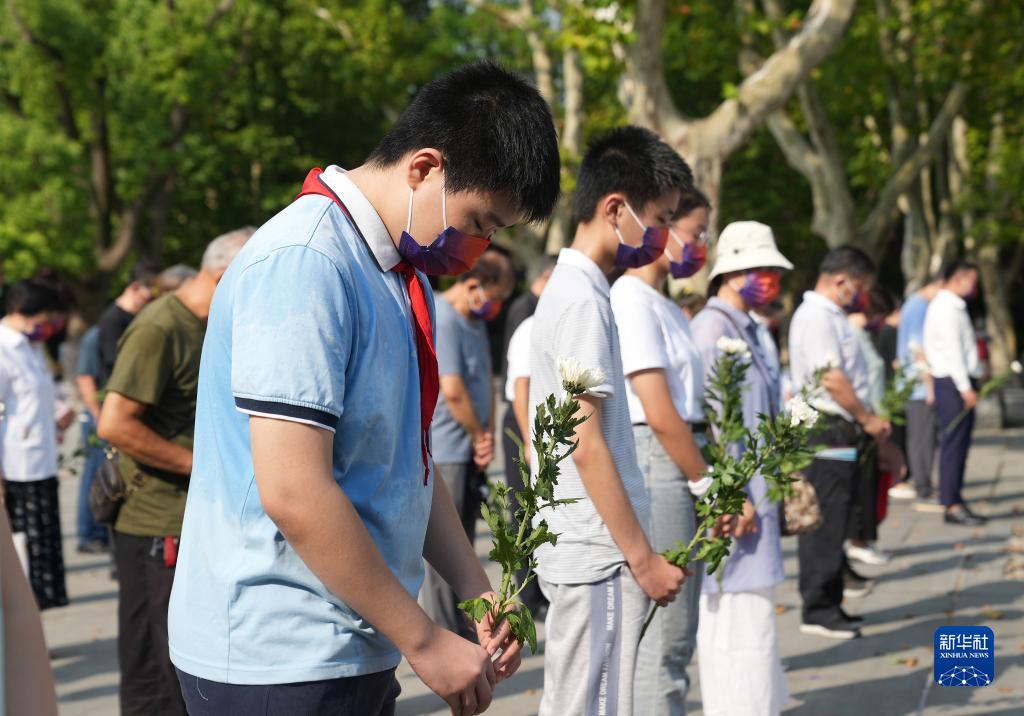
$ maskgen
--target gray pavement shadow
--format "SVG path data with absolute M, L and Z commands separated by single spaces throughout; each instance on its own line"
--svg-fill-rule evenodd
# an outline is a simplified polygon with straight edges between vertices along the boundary
M 887 715 L 916 713 L 920 695 L 931 668 L 910 669 L 901 665 L 890 665 L 888 671 L 896 676 L 883 673 L 868 675 L 868 680 L 827 687 L 812 687 L 808 690 L 790 694 L 802 702 L 799 706 L 784 711 L 788 716 L 862 716 L 868 709 L 865 700 L 868 694 L 875 713 Z
M 1002 535 L 987 535 L 977 538 L 971 538 L 971 533 L 965 532 L 962 539 L 954 539 L 944 542 L 935 542 L 916 545 L 893 547 L 890 551 L 894 559 L 925 554 L 930 552 L 941 551 L 952 552 L 956 544 L 970 544 L 971 546 L 992 544 L 1005 542 L 1006 537 Z M 941 519 L 942 515 L 936 515 Z
M 112 684 L 108 685 L 93 687 L 67 693 L 59 697 L 58 701 L 61 703 L 73 702 L 93 699 L 97 699 L 117 695 L 119 688 L 117 684 Z
M 956 569 L 963 560 L 965 568 L 970 569 L 994 561 L 1005 559 L 1005 553 L 999 552 L 971 552 L 966 558 L 960 553 L 955 553 L 951 556 L 929 561 L 916 563 L 908 569 L 894 570 L 871 578 L 878 584 L 889 583 L 905 579 L 937 574 L 950 569 Z M 977 544 L 981 541 L 972 540 L 971 545 Z M 1005 542 L 1005 538 L 1001 538 L 995 542 Z
M 65 573 L 92 571 L 93 570 L 109 570 L 112 564 L 109 558 L 105 558 L 100 561 L 96 560 L 74 564 L 65 564 Z
M 513 678 L 497 687 L 496 700 L 492 706 L 493 710 L 497 705 L 497 700 L 506 698 L 532 690 L 539 692 L 543 688 L 544 674 L 543 665 L 528 670 L 517 672 Z M 427 693 L 405 699 L 399 698 L 396 709 L 396 716 L 420 716 L 440 710 L 448 711 L 446 705 L 436 694 Z
M 868 631 L 859 639 L 838 643 L 828 648 L 818 649 L 796 656 L 786 657 L 785 662 L 789 670 L 814 669 L 875 658 L 881 659 L 914 649 L 924 648 L 931 651 L 935 629 L 950 621 L 940 615 L 927 615 L 926 617 L 902 627 L 890 630 L 880 634 L 873 634 Z M 973 621 L 960 616 L 951 620 L 959 624 L 979 624 L 993 626 L 998 634 L 998 620 L 977 619 Z M 1011 621 L 1024 617 L 1024 611 L 1014 610 L 1003 612 L 1003 619 Z M 870 630 L 870 622 L 865 622 L 866 629 Z
M 71 603 L 78 604 L 82 604 L 94 602 L 112 600 L 116 602 L 118 595 L 118 591 L 115 589 L 108 592 L 99 592 L 86 595 L 73 595 L 69 598 Z
M 55 650 L 55 659 L 52 664 L 55 682 L 64 684 L 101 674 L 118 673 L 117 646 L 116 636 L 92 641 L 63 646 Z

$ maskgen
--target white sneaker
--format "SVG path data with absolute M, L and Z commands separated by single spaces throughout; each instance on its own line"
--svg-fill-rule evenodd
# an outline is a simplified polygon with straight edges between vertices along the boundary
M 861 635 L 860 630 L 855 627 L 849 627 L 837 625 L 833 626 L 828 626 L 817 624 L 802 623 L 799 628 L 801 633 L 835 639 L 844 640 L 855 639 Z
M 870 565 L 881 566 L 889 563 L 891 559 L 891 555 L 878 549 L 873 545 L 862 547 L 851 544 L 848 544 L 845 551 L 848 559 Z
M 917 492 L 914 486 L 906 482 L 901 482 L 888 489 L 888 496 L 893 499 L 900 500 L 913 500 L 917 498 Z

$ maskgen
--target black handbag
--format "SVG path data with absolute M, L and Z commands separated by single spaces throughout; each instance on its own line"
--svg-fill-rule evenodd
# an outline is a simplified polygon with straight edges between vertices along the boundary
M 94 476 L 87 498 L 88 505 L 95 521 L 99 524 L 113 526 L 125 499 L 125 483 L 119 467 L 119 456 L 116 448 L 109 446 L 105 448 L 105 456 Z

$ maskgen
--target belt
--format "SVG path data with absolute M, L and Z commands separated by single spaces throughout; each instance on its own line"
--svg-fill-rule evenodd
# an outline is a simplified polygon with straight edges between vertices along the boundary
M 696 434 L 706 433 L 709 427 L 708 423 L 704 421 L 692 422 L 688 423 L 692 432 Z M 636 422 L 632 424 L 635 427 L 649 427 L 649 424 L 645 422 Z

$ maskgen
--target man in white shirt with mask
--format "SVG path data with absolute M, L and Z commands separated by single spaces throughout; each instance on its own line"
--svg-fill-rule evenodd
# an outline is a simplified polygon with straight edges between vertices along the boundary
M 949 265 L 943 273 L 943 287 L 929 305 L 924 326 L 924 353 L 934 380 L 935 399 L 939 428 L 940 466 L 940 502 L 945 508 L 945 522 L 967 526 L 975 526 L 985 523 L 985 518 L 974 514 L 963 501 L 961 491 L 978 398 L 974 383 L 982 374 L 976 339 L 966 304 L 977 295 L 979 274 L 976 265 L 960 259 Z

